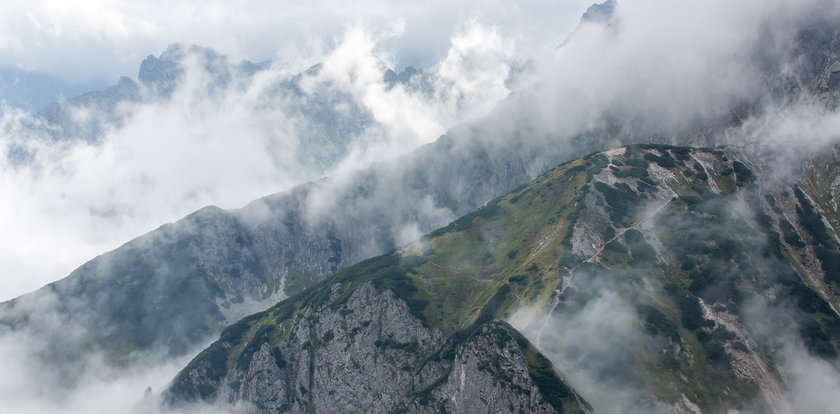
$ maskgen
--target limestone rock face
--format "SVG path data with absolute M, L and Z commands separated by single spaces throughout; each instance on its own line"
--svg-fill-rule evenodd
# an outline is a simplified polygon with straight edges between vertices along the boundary
M 370 282 L 358 288 L 342 304 L 335 288 L 329 304 L 304 310 L 281 328 L 269 327 L 255 334 L 248 344 L 224 337 L 182 372 L 165 395 L 168 402 L 174 405 L 196 400 L 211 400 L 245 412 L 262 413 L 286 412 L 295 413 L 318 412 L 454 412 L 461 413 L 510 412 L 563 413 L 564 404 L 581 413 L 587 407 L 520 334 L 504 322 L 492 321 L 485 323 L 461 343 L 445 337 L 440 331 L 429 328 L 413 314 L 408 305 L 389 290 L 379 292 Z M 212 356 L 216 352 L 227 353 L 230 369 L 217 367 Z M 534 374 L 535 366 L 544 370 Z M 235 350 L 244 346 L 244 350 L 237 354 Z

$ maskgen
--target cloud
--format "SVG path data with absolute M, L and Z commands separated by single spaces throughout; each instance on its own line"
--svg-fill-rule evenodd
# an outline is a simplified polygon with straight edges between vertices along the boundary
M 419 4 L 367 0 L 350 4 L 334 0 L 320 0 L 304 3 L 285 1 L 251 0 L 235 3 L 217 0 L 201 2 L 189 1 L 151 1 L 147 2 L 86 0 L 69 5 L 59 2 L 42 0 L 28 3 L 6 2 L 0 8 L 0 65 L 39 70 L 76 80 L 89 78 L 115 80 L 118 75 L 134 73 L 136 63 L 150 53 L 155 53 L 175 41 L 208 45 L 235 59 L 267 59 L 273 57 L 280 61 L 302 55 L 309 55 L 342 33 L 347 22 L 358 18 L 380 27 L 402 17 L 406 27 L 404 36 L 390 44 L 398 55 L 399 66 L 410 65 L 431 66 L 447 52 L 450 35 L 462 21 L 477 16 L 484 22 L 504 26 L 504 36 L 517 38 L 533 50 L 539 50 L 568 32 L 589 2 L 585 1 L 492 2 L 469 0 L 456 2 L 436 0 Z
M 73 366 L 75 375 L 83 371 L 71 388 L 62 383 L 61 372 L 57 367 L 31 356 L 32 348 L 45 346 L 39 338 L 19 333 L 0 336 L 0 355 L 8 357 L 3 374 L 0 378 L 0 407 L 5 412 L 28 414 L 59 413 L 64 414 L 86 413 L 95 414 L 128 413 L 140 406 L 146 388 L 150 386 L 154 393 L 160 392 L 197 351 L 186 357 L 162 363 L 156 363 L 141 367 L 135 367 L 128 371 L 109 367 L 97 355 L 86 355 Z
M 683 132 L 702 124 L 721 123 L 738 103 L 751 103 L 769 92 L 773 80 L 765 76 L 782 74 L 764 66 L 768 60 L 777 64 L 787 58 L 784 54 L 791 46 L 794 35 L 793 28 L 807 27 L 812 11 L 823 4 L 818 0 L 792 5 L 787 2 L 739 2 L 736 6 L 730 2 L 716 1 L 679 5 L 663 1 L 628 1 L 619 3 L 616 12 L 617 17 L 610 25 L 584 24 L 573 35 L 574 39 L 555 51 L 552 57 L 540 60 L 537 65 L 536 86 L 526 89 L 499 111 L 520 112 L 515 116 L 526 121 L 540 133 L 554 137 L 566 137 L 582 131 L 605 127 L 612 120 L 627 139 L 643 140 L 654 134 L 661 136 Z M 511 117 L 502 117 L 500 124 Z M 505 127 L 493 124 L 492 129 Z
M 238 207 L 254 199 L 329 174 L 337 177 L 407 152 L 440 136 L 448 127 L 462 119 L 478 116 L 510 92 L 505 83 L 514 59 L 513 42 L 473 20 L 455 32 L 450 52 L 437 64 L 416 75 L 414 84 L 388 84 L 382 76 L 392 64 L 382 43 L 401 35 L 402 24 L 399 20 L 381 28 L 355 22 L 317 61 L 323 62 L 316 70 L 300 75 L 279 64 L 249 76 L 227 67 L 230 78 L 208 72 L 207 56 L 195 49 L 182 60 L 186 70 L 178 88 L 169 98 L 158 98 L 149 90 L 141 90 L 142 100 L 122 102 L 116 109 L 117 123 L 92 107 L 70 105 L 69 112 L 76 121 L 104 125 L 102 136 L 94 140 L 53 139 L 49 126 L 21 112 L 7 109 L 1 121 L 0 152 L 13 155 L 0 159 L 0 187 L 5 195 L 0 205 L 0 222 L 7 236 L 0 243 L 1 299 L 8 299 L 63 276 L 85 261 L 136 236 L 211 203 L 226 208 Z
M 639 378 L 632 372 L 633 357 L 626 344 L 640 343 L 646 341 L 639 327 L 640 323 L 632 305 L 626 298 L 609 288 L 610 283 L 597 277 L 586 282 L 592 283 L 603 289 L 596 297 L 589 298 L 580 309 L 564 310 L 565 305 L 561 305 L 557 313 L 547 317 L 544 312 L 522 309 L 513 314 L 509 320 L 511 324 L 533 340 L 543 331 L 540 342 L 540 349 L 564 375 L 574 389 L 591 402 L 596 401 L 598 410 L 605 412 L 645 412 L 646 410 L 635 405 L 641 400 L 637 382 Z
M 82 77 L 82 68 L 101 67 L 101 77 L 134 65 L 150 50 L 160 50 L 174 39 L 213 46 L 230 55 L 232 59 L 275 56 L 274 66 L 252 78 L 234 78 L 231 86 L 211 91 L 199 56 L 188 59 L 185 83 L 171 98 L 125 105 L 126 123 L 108 129 L 101 143 L 56 142 L 28 127 L 36 121 L 18 112 L 6 112 L 0 141 L 5 153 L 23 153 L 0 164 L 0 219 L 6 236 L 0 243 L 4 295 L 8 298 L 65 274 L 81 261 L 208 203 L 231 207 L 327 173 L 340 176 L 379 160 L 395 157 L 432 140 L 459 121 L 479 116 L 509 94 L 516 61 L 536 50 L 549 50 L 554 55 L 535 64 L 537 75 L 520 79 L 526 85 L 480 122 L 457 126 L 454 136 L 469 133 L 513 151 L 521 151 L 532 176 L 570 157 L 622 141 L 664 140 L 714 123 L 729 116 L 733 105 L 761 99 L 767 82 L 753 57 L 768 26 L 786 33 L 820 2 L 726 2 L 717 0 L 687 5 L 661 1 L 620 3 L 617 20 L 609 26 L 585 25 L 561 49 L 553 51 L 570 26 L 550 27 L 556 15 L 537 6 L 514 4 L 429 4 L 397 7 L 375 3 L 357 5 L 362 23 L 347 24 L 339 3 L 315 2 L 321 11 L 287 5 L 270 13 L 265 2 L 234 8 L 222 2 L 193 6 L 178 2 L 89 4 L 77 10 L 46 2 L 23 11 L 21 5 L 7 4 L 0 16 L 27 16 L 26 21 L 10 21 L 0 29 L 0 61 L 31 68 L 60 67 L 71 77 Z M 634 339 L 634 315 L 620 298 L 607 291 L 563 323 L 563 329 L 578 330 L 592 326 L 596 335 L 619 332 L 616 338 Z M 363 125 L 349 136 L 346 148 L 336 147 L 338 157 L 319 163 L 312 160 L 320 153 L 300 150 L 325 135 L 312 130 L 311 113 L 301 110 L 315 100 Z M 741 142 L 744 137 L 757 137 L 764 144 L 784 144 L 803 119 L 785 107 L 711 137 L 699 137 L 696 142 Z M 381 76 L 386 67 L 420 61 L 429 69 L 422 84 L 388 85 Z M 608 344 L 572 354 L 561 338 L 554 338 L 570 370 L 599 355 L 618 356 Z M 323 63 L 319 70 L 303 77 L 298 95 L 272 92 L 273 88 L 314 63 Z M 817 118 L 820 135 L 830 141 L 834 123 L 805 104 L 798 107 Z M 410 241 L 422 231 L 410 220 L 398 228 L 400 242 Z M 430 201 L 423 207 L 438 218 L 450 212 Z M 768 45 L 770 57 L 777 57 L 787 42 Z M 16 384 L 4 384 L 6 395 L 15 395 Z M 622 320 L 602 319 L 605 314 L 622 314 Z M 760 139 L 776 132 L 777 142 Z M 773 113 L 786 115 L 774 124 Z M 587 133 L 605 141 L 589 141 Z M 81 117 L 98 115 L 80 110 Z
M 2 240 L 2 299 L 8 299 L 64 275 L 83 260 L 112 248 L 130 238 L 210 203 L 235 208 L 253 199 L 329 173 L 341 177 L 377 161 L 403 154 L 440 136 L 453 123 L 480 115 L 509 93 L 510 69 L 516 59 L 515 42 L 502 36 L 498 30 L 472 19 L 457 28 L 448 52 L 409 83 L 388 84 L 382 74 L 395 64 L 385 44 L 404 33 L 401 21 L 383 26 L 357 22 L 316 56 L 296 56 L 298 60 L 322 62 L 318 68 L 298 76 L 299 63 L 282 62 L 249 77 L 234 73 L 228 84 L 218 83 L 199 50 L 187 53 L 183 80 L 169 98 L 158 98 L 149 90 L 141 90 L 141 100 L 124 102 L 116 110 L 118 123 L 87 107 L 70 107 L 70 112 L 77 121 L 102 121 L 103 135 L 95 140 L 54 139 L 49 126 L 22 112 L 7 109 L 1 120 L 0 152 L 19 154 L 0 158 L 0 188 L 6 196 L 0 204 L 0 221 L 7 237 Z M 0 336 L 0 354 L 16 360 L 0 381 L 1 407 L 18 412 L 125 412 L 141 397 L 146 385 L 160 391 L 186 359 L 124 371 L 111 369 L 96 355 L 86 355 L 73 365 L 80 382 L 69 386 L 50 374 L 57 369 L 38 359 L 39 350 L 51 355 L 48 342 L 22 334 Z M 84 333 L 83 315 L 70 321 L 59 315 L 40 315 L 51 334 Z M 394 227 L 400 243 L 412 241 L 421 235 L 417 222 Z M 429 196 L 420 203 L 428 215 L 450 217 L 451 211 L 436 206 Z M 347 136 L 332 136 L 320 111 L 347 125 L 336 127 Z M 98 402 L 89 395 L 109 395 Z
M 790 300 L 783 300 L 773 304 L 759 298 L 751 298 L 744 310 L 746 323 L 756 336 L 774 351 L 769 355 L 778 368 L 778 372 L 785 385 L 785 394 L 796 412 L 821 413 L 830 413 L 840 402 L 840 367 L 835 360 L 821 358 L 808 351 L 802 337 L 803 323 L 807 317 L 802 315 Z
M 799 412 L 820 413 L 831 413 L 840 403 L 840 367 L 824 360 L 810 355 L 798 341 L 792 339 L 780 353 L 782 360 L 782 375 L 787 381 L 792 404 Z
M 329 82 L 351 91 L 370 112 L 379 127 L 368 129 L 363 138 L 355 141 L 347 157 L 330 175 L 338 175 L 378 161 L 392 158 L 437 138 L 451 126 L 484 115 L 511 92 L 506 82 L 518 57 L 514 52 L 514 41 L 501 37 L 494 28 L 485 26 L 474 20 L 470 20 L 453 35 L 449 51 L 443 59 L 423 72 L 414 76 L 408 84 L 387 85 L 382 79 L 383 63 L 393 67 L 393 63 L 382 62 L 382 55 L 374 50 L 377 42 L 359 25 L 349 28 L 345 42 L 326 57 L 321 75 L 311 80 L 315 82 Z

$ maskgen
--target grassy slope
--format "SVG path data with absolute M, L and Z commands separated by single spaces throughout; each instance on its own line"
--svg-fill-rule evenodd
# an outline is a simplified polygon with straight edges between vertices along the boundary
M 595 297 L 604 281 L 632 304 L 647 335 L 643 341 L 618 345 L 627 369 L 619 380 L 633 385 L 656 400 L 674 404 L 683 394 L 705 409 L 723 404 L 735 408 L 756 397 L 757 387 L 734 374 L 724 346 L 740 346 L 732 333 L 703 319 L 698 300 L 728 305 L 727 310 L 737 315 L 745 293 L 766 287 L 749 272 L 755 259 L 780 256 L 766 240 L 773 237 L 752 218 L 732 217 L 721 204 L 750 197 L 752 171 L 718 151 L 698 151 L 660 146 L 633 146 L 611 163 L 604 155 L 593 155 L 558 166 L 525 187 L 504 196 L 399 251 L 359 263 L 272 308 L 233 325 L 222 334 L 222 339 L 191 363 L 212 358 L 220 376 L 265 340 L 277 344 L 284 339 L 282 331 L 306 309 L 315 310 L 322 306 L 338 306 L 357 287 L 370 281 L 379 289 L 389 289 L 407 301 L 413 313 L 430 326 L 456 338 L 465 338 L 482 322 L 511 315 L 514 310 L 531 305 L 544 307 L 571 268 L 575 268 L 576 286 L 565 293 L 558 315 L 573 314 Z M 637 224 L 643 208 L 657 201 L 646 184 L 655 184 L 647 172 L 649 163 L 677 173 L 671 186 L 677 194 L 653 222 L 670 257 L 660 257 L 641 231 L 630 230 L 616 237 L 617 232 Z M 579 220 L 598 220 L 585 202 L 590 191 L 596 194 L 591 198 L 609 214 L 609 221 L 595 226 L 604 230 L 603 240 L 617 237 L 592 263 L 582 263 L 584 259 L 571 253 L 572 226 Z M 796 303 L 811 303 L 813 320 L 829 320 L 816 326 L 821 347 L 835 349 L 837 342 L 827 326 L 837 323 L 834 315 L 827 315 L 821 299 L 800 282 L 789 266 L 782 266 L 776 278 L 795 293 Z M 612 176 L 633 182 L 639 191 L 620 185 L 589 185 L 606 168 Z M 702 170 L 690 155 L 701 152 L 712 159 L 712 170 Z M 341 284 L 338 299 L 329 300 L 332 285 Z M 715 224 L 722 230 L 710 235 L 699 231 Z M 709 181 L 722 190 L 718 195 L 711 191 Z M 766 360 L 762 349 L 756 350 Z
M 587 168 L 594 168 L 589 160 L 579 160 L 564 165 L 538 179 L 536 183 L 502 198 L 436 232 L 423 241 L 396 252 L 367 260 L 338 272 L 335 276 L 296 295 L 263 312 L 249 316 L 224 330 L 220 339 L 191 362 L 176 379 L 169 393 L 175 395 L 210 397 L 214 392 L 213 386 L 234 366 L 246 363 L 253 351 L 266 341 L 276 345 L 284 340 L 295 320 L 308 310 L 316 310 L 324 306 L 338 307 L 361 285 L 371 282 L 379 289 L 388 289 L 407 301 L 413 313 L 430 326 L 441 330 L 458 342 L 466 340 L 481 323 L 502 315 L 512 306 L 513 297 L 529 296 L 547 298 L 556 281 L 546 274 L 546 280 L 527 277 L 539 264 L 536 257 L 527 258 L 527 243 L 546 230 L 546 222 L 541 216 L 549 211 L 554 218 L 554 228 L 563 227 L 568 231 L 569 222 L 558 218 L 572 213 L 576 208 L 574 201 L 587 180 Z M 190 384 L 183 380 L 187 374 L 200 366 L 208 366 L 207 373 L 210 384 Z M 537 358 L 532 345 L 522 348 L 534 363 L 529 368 L 536 377 L 544 378 L 544 361 Z M 561 195 L 540 188 L 542 182 L 562 190 Z M 519 202 L 534 209 L 527 212 L 515 207 Z M 481 250 L 480 256 L 472 255 L 471 250 L 496 244 Z M 557 207 L 560 196 L 572 200 Z M 499 243 L 484 243 L 485 237 L 491 240 L 505 240 Z M 337 291 L 331 287 L 337 284 L 341 286 Z M 475 274 L 467 273 L 466 268 L 474 270 Z

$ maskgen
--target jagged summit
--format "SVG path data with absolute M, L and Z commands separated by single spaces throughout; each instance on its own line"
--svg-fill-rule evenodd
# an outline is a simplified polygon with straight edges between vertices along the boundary
M 165 96 L 170 95 L 179 84 L 184 73 L 184 65 L 189 63 L 188 59 L 194 58 L 204 71 L 211 76 L 214 87 L 223 88 L 227 86 L 235 76 L 250 76 L 270 66 L 271 61 L 265 61 L 258 63 L 254 63 L 248 60 L 244 60 L 235 65 L 230 63 L 227 57 L 210 48 L 194 45 L 176 43 L 171 45 L 157 57 L 149 55 L 141 63 L 138 74 L 138 80 L 143 84 L 155 90 L 157 94 Z
M 580 20 L 581 23 L 585 22 L 598 23 L 609 23 L 614 16 L 614 12 L 617 5 L 617 0 L 608 0 L 601 3 L 596 3 L 588 7 L 582 16 Z

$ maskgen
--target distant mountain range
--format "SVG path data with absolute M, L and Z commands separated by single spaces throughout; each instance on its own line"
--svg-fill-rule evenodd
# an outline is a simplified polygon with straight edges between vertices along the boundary
M 57 141 L 80 141 L 97 144 L 106 139 L 106 135 L 117 131 L 131 121 L 136 112 L 150 105 L 165 105 L 180 88 L 196 88 L 210 100 L 221 100 L 232 94 L 241 93 L 255 81 L 255 77 L 270 68 L 271 61 L 255 63 L 246 60 L 238 63 L 229 62 L 228 58 L 211 49 L 193 45 L 173 44 L 157 57 L 150 55 L 141 63 L 136 80 L 126 76 L 121 77 L 116 84 L 101 90 L 95 90 L 58 100 L 54 98 L 37 110 L 33 118 L 25 120 L 24 125 L 30 131 L 26 135 Z M 343 158 L 348 152 L 352 139 L 374 123 L 373 115 L 352 98 L 349 93 L 317 79 L 322 67 L 320 63 L 297 75 L 275 76 L 270 84 L 262 86 L 260 92 L 261 106 L 253 110 L 266 112 L 267 117 L 274 111 L 280 110 L 297 123 L 285 126 L 293 129 L 299 143 L 293 158 L 296 164 L 287 166 L 300 171 L 300 176 L 319 176 Z M 382 64 L 383 79 L 390 87 L 399 84 L 421 93 L 430 93 L 429 75 L 410 66 L 398 75 Z M 25 163 L 30 157 L 26 145 L 18 145 L 7 155 L 15 163 Z M 198 83 L 186 86 L 188 75 L 199 78 Z
M 84 82 L 80 83 L 65 81 L 50 75 L 36 71 L 30 71 L 14 68 L 0 68 L 0 99 L 7 105 L 13 108 L 17 108 L 34 114 L 49 104 L 65 98 L 74 97 L 91 90 L 97 89 L 103 86 L 101 82 Z

